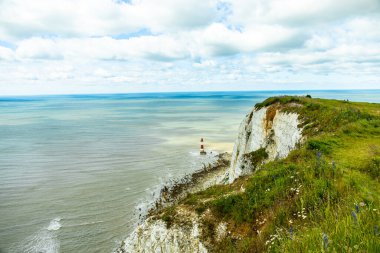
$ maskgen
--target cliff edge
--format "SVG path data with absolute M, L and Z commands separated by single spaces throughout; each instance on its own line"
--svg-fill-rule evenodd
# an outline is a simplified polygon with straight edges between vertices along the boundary
M 178 187 L 182 190 L 174 194 L 176 201 L 151 211 L 146 220 L 134 230 L 117 252 L 321 252 L 380 252 L 380 182 L 380 104 L 375 104 L 333 100 L 315 99 L 308 97 L 283 96 L 270 98 L 256 105 L 246 116 L 240 126 L 230 163 L 220 162 L 216 170 L 210 168 L 199 174 L 189 188 L 185 186 Z

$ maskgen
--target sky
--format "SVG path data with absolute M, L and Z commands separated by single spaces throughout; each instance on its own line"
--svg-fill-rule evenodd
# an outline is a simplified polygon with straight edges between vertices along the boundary
M 327 89 L 380 89 L 380 0 L 171 0 L 28 0 L 0 0 L 0 95 L 66 94 L 71 93 L 113 93 L 187 91 Z

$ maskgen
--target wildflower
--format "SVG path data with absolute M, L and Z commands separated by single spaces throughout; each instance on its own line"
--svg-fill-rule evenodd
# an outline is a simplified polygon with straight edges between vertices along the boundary
M 374 233 L 376 236 L 379 235 L 379 230 L 378 232 L 379 228 L 378 225 L 375 225 L 374 228 Z
M 356 204 L 355 207 L 357 213 L 359 213 L 359 205 Z
M 366 205 L 364 202 L 360 202 L 359 204 L 362 208 L 363 207 Z
M 323 233 L 322 237 L 323 241 L 323 246 L 325 250 L 328 248 L 328 238 L 327 234 Z
M 291 219 L 288 221 L 290 225 L 291 223 L 292 225 L 293 221 Z
M 289 231 L 291 239 L 293 236 L 293 229 L 290 225 Z
M 354 220 L 354 223 L 357 224 L 357 217 L 355 212 L 353 210 L 351 213 Z
M 317 162 L 317 167 L 319 168 L 321 164 L 321 161 L 322 153 L 318 151 L 316 154 Z

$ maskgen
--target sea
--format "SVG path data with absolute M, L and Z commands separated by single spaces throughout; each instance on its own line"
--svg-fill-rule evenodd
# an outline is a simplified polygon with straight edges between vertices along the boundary
M 380 103 L 380 90 L 331 90 L 327 91 L 259 91 L 125 94 L 22 96 L 0 96 L 0 253 L 36 252 L 41 253 L 72 252 L 113 252 L 135 227 L 139 219 L 157 196 L 162 186 L 197 170 L 214 159 L 216 154 L 223 152 L 231 152 L 240 122 L 256 103 L 275 95 L 309 95 L 316 97 Z M 199 138 L 203 138 L 209 156 L 199 156 Z

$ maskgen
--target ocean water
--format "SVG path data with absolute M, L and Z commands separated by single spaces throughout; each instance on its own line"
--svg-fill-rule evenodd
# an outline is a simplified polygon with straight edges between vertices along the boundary
M 108 95 L 74 95 L 19 97 L 0 97 L 0 252 L 112 252 L 134 227 L 140 212 L 157 194 L 161 185 L 167 181 L 198 169 L 210 159 L 198 156 L 199 138 L 204 137 L 207 150 L 217 152 L 231 151 L 240 122 L 253 105 L 270 96 L 284 94 L 311 95 L 315 97 L 346 99 L 354 101 L 380 102 L 380 90 L 362 90 L 358 91 L 295 91 L 239 92 L 171 93 Z

